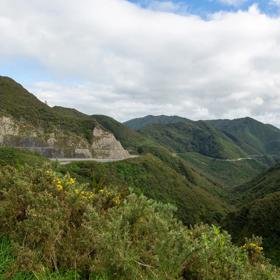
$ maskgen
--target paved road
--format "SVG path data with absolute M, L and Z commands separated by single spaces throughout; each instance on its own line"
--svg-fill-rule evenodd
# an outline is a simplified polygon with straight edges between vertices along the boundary
M 244 158 L 228 159 L 216 159 L 214 160 L 224 161 L 231 162 L 235 162 L 247 160 L 255 160 L 259 158 L 263 158 L 267 156 L 264 155 L 252 155 Z
M 87 158 L 50 158 L 50 160 L 55 161 L 57 161 L 61 163 L 62 164 L 67 164 L 73 162 L 89 161 L 93 161 L 102 163 L 111 162 L 120 161 L 132 158 L 140 157 L 136 155 L 131 155 L 130 157 L 123 159 L 105 159 Z

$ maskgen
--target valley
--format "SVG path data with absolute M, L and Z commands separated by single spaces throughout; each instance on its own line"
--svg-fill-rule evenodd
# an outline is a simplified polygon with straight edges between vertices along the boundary
M 7 258 L 12 262 L 10 242 L 17 249 L 14 256 L 16 269 L 21 272 L 21 262 L 27 257 L 27 263 L 35 267 L 44 267 L 53 278 L 53 272 L 76 267 L 83 279 L 112 279 L 116 273 L 127 278 L 131 273 L 148 280 L 155 273 L 166 280 L 165 268 L 170 265 L 171 279 L 180 279 L 177 275 L 198 275 L 198 278 L 183 278 L 188 279 L 227 279 L 223 278 L 206 278 L 202 264 L 206 256 L 209 271 L 214 277 L 225 268 L 233 273 L 233 279 L 238 279 L 239 269 L 246 272 L 243 279 L 279 279 L 280 273 L 275 265 L 279 265 L 280 251 L 280 227 L 278 222 L 280 182 L 279 162 L 280 158 L 280 129 L 249 118 L 230 120 L 194 121 L 178 116 L 148 116 L 123 123 L 104 115 L 87 115 L 74 109 L 59 107 L 50 107 L 39 100 L 15 81 L 7 77 L 0 77 L 0 223 L 0 245 L 8 248 Z M 88 278 L 88 274 L 93 273 L 90 264 L 94 264 L 99 269 L 93 270 L 97 277 L 104 275 L 110 270 L 110 278 Z M 265 249 L 263 253 L 253 251 L 255 259 L 250 255 L 253 249 L 241 249 L 251 245 Z M 141 262 L 158 267 L 151 272 L 140 266 Z M 126 259 L 126 254 L 135 259 L 138 265 L 132 264 Z M 259 238 L 254 239 L 254 235 L 263 236 L 263 246 Z M 225 254 L 231 258 L 224 267 Z M 16 247 L 24 238 L 26 243 L 20 247 Z M 182 269 L 187 260 L 191 264 Z M 169 253 L 174 261 L 170 264 Z M 116 265 L 110 262 L 113 257 Z M 28 270 L 32 275 L 33 267 Z M 271 265 L 265 258 L 271 259 Z M 77 251 L 77 258 L 72 257 Z M 120 254 L 114 251 L 115 246 Z

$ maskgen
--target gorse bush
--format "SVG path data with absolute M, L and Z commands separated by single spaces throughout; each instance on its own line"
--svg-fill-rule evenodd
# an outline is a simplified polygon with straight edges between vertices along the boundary
M 200 225 L 189 229 L 182 225 L 173 215 L 175 208 L 150 200 L 123 187 L 116 186 L 108 188 L 96 185 L 95 190 L 89 190 L 88 185 L 79 183 L 68 175 L 60 175 L 49 168 L 35 169 L 26 168 L 19 170 L 9 167 L 0 167 L 0 231 L 4 247 L 0 247 L 0 270 L 0 278 L 17 279 L 96 279 L 104 280 L 119 279 L 137 280 L 142 279 L 204 279 L 208 280 L 235 279 L 280 279 L 280 272 L 263 257 L 261 250 L 256 249 L 257 257 L 253 257 L 250 242 L 242 248 L 232 245 L 230 236 L 215 226 Z

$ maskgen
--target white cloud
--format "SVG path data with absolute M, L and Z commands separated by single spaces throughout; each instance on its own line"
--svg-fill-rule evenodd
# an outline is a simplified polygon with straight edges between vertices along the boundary
M 270 0 L 269 4 L 270 2 L 270 5 L 280 7 L 280 0 Z
M 74 107 L 91 114 L 101 113 L 110 115 L 122 120 L 147 114 L 177 114 L 193 119 L 198 119 L 251 116 L 280 126 L 280 73 L 280 19 L 270 17 L 261 13 L 257 6 L 253 6 L 247 11 L 217 13 L 206 20 L 190 15 L 179 16 L 175 14 L 142 9 L 125 1 L 119 0 L 84 0 L 78 2 L 74 0 L 32 0 L 28 1 L 18 0 L 0 0 L 0 60 L 4 57 L 12 60 L 21 57 L 33 59 L 51 71 L 57 80 L 72 79 L 79 82 L 71 84 L 40 80 L 28 85 L 40 98 L 52 104 Z

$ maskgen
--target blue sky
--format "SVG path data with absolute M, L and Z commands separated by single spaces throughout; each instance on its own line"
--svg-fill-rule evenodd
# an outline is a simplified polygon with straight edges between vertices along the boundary
M 235 12 L 239 10 L 247 10 L 250 6 L 254 4 L 258 4 L 259 8 L 264 12 L 270 15 L 274 16 L 278 14 L 278 9 L 273 1 L 267 0 L 239 0 L 241 1 L 228 0 L 222 1 L 224 0 L 154 0 L 156 1 L 150 0 L 129 0 L 129 1 L 138 5 L 146 9 L 153 2 L 163 3 L 170 2 L 181 6 L 182 9 L 181 12 L 186 12 L 204 17 L 208 15 L 209 13 L 213 13 L 221 11 L 230 11 Z M 176 12 L 180 13 L 180 9 Z
M 22 84 L 39 98 L 49 104 L 75 108 L 89 114 L 103 114 L 111 116 L 121 121 L 150 114 L 180 115 L 192 119 L 235 118 L 249 116 L 280 127 L 280 16 L 280 0 L 257 1 L 247 0 L 161 0 L 83 0 L 82 4 L 75 0 L 21 1 L 15 0 L 0 0 L 0 75 L 10 76 Z

